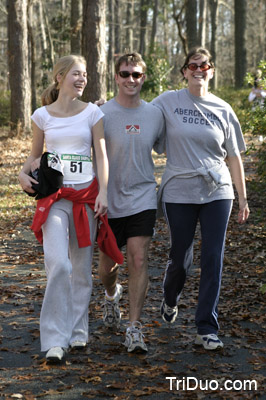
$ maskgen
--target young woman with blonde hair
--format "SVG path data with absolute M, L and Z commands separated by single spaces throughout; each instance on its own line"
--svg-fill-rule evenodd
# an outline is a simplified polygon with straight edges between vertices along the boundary
M 46 357 L 48 361 L 60 362 L 63 358 L 67 348 L 82 348 L 86 346 L 88 339 L 88 309 L 92 288 L 91 266 L 95 236 L 97 227 L 97 218 L 105 215 L 107 210 L 107 194 L 108 168 L 102 119 L 103 114 L 99 107 L 91 103 L 86 103 L 79 100 L 87 83 L 86 60 L 80 56 L 71 55 L 60 58 L 54 67 L 53 74 L 54 83 L 45 90 L 42 96 L 42 107 L 38 108 L 32 115 L 33 127 L 33 139 L 31 152 L 19 175 L 19 179 L 22 189 L 33 194 L 32 184 L 39 183 L 27 174 L 34 168 L 43 152 L 44 141 L 48 152 L 57 153 L 62 161 L 64 174 L 63 187 L 57 193 L 39 201 L 35 216 L 35 227 L 42 219 L 41 234 L 43 241 L 44 254 L 47 283 L 40 318 L 41 350 L 47 352 Z M 75 213 L 77 209 L 81 210 L 82 221 L 85 225 L 89 222 L 90 237 L 81 239 L 82 243 L 80 247 L 80 239 L 79 224 L 76 224 Z M 91 158 L 92 145 L 95 151 L 98 181 L 96 180 Z M 47 217 L 43 222 L 41 213 L 47 210 Z M 92 203 L 93 207 L 88 206 Z

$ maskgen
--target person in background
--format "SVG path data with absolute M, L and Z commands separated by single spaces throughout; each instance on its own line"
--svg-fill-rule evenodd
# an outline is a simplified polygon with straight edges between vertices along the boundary
M 262 71 L 257 69 L 256 74 L 254 80 L 254 86 L 251 91 L 248 97 L 249 102 L 253 103 L 252 104 L 252 110 L 255 110 L 257 106 L 258 107 L 263 108 L 265 101 L 266 96 L 266 92 L 263 87 L 262 80 Z
M 39 183 L 28 174 L 37 167 L 45 144 L 48 152 L 58 154 L 63 164 L 63 188 L 54 194 L 38 201 L 33 225 L 41 225 L 43 241 L 45 268 L 47 276 L 47 284 L 41 311 L 40 322 L 41 350 L 47 352 L 46 359 L 50 362 L 61 362 L 69 346 L 73 349 L 84 348 L 88 341 L 88 309 L 92 288 L 91 265 L 98 218 L 106 216 L 107 203 L 108 163 L 105 145 L 103 125 L 103 113 L 96 105 L 79 100 L 87 83 L 86 60 L 81 56 L 68 55 L 59 59 L 53 70 L 54 83 L 45 90 L 42 96 L 42 106 L 32 114 L 33 128 L 32 150 L 19 175 L 19 179 L 22 189 L 30 193 L 34 192 L 32 185 Z M 89 236 L 80 240 L 74 211 L 79 209 L 82 205 L 78 226 L 89 222 Z M 95 151 L 98 174 L 98 183 L 95 177 L 91 157 L 92 145 Z
M 226 231 L 234 197 L 234 193 L 231 176 L 237 190 L 239 207 L 238 220 L 240 224 L 244 223 L 249 215 L 244 173 L 240 152 L 245 150 L 245 144 L 238 119 L 229 104 L 209 92 L 208 85 L 214 74 L 214 66 L 211 55 L 206 48 L 194 48 L 188 53 L 181 71 L 188 84 L 188 88 L 168 91 L 155 98 L 152 103 L 163 112 L 166 123 L 166 144 L 167 162 L 158 196 L 170 229 L 171 247 L 163 284 L 164 296 L 160 310 L 163 320 L 170 324 L 176 320 L 178 313 L 178 303 L 186 280 L 187 274 L 193 260 L 193 243 L 197 222 L 200 221 L 201 235 L 201 271 L 198 301 L 195 320 L 197 329 L 195 344 L 210 350 L 221 348 L 223 344 L 217 335 L 219 327 L 218 320 L 218 305 L 221 282 Z
M 257 69 L 254 79 L 254 86 L 256 89 L 259 85 L 260 87 L 260 85 L 262 78 L 262 71 L 261 69 Z
M 147 291 L 148 281 L 148 249 L 153 233 L 156 217 L 157 202 L 152 151 L 153 147 L 158 153 L 164 152 L 164 119 L 160 110 L 140 99 L 141 89 L 145 79 L 146 66 L 140 54 L 134 52 L 120 56 L 115 65 L 115 80 L 118 87 L 118 95 L 104 104 L 101 108 L 104 113 L 104 127 L 107 152 L 110 170 L 108 186 L 108 220 L 117 240 L 118 248 L 126 246 L 128 277 L 129 309 L 129 322 L 126 331 L 125 345 L 128 352 L 141 351 L 147 351 L 147 347 L 144 341 L 140 319 Z M 106 327 L 118 327 L 121 319 L 119 301 L 122 295 L 122 287 L 118 282 L 118 265 L 104 253 L 100 252 L 99 275 L 105 288 L 104 311 L 103 320 Z

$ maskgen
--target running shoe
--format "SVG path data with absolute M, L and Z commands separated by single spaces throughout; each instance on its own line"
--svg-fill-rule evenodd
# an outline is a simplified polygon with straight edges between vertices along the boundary
M 165 322 L 170 324 L 175 322 L 174 321 L 176 320 L 178 313 L 178 309 L 177 305 L 173 307 L 168 306 L 165 301 L 164 299 L 163 299 L 160 310 L 162 318 Z
M 60 363 L 63 359 L 65 355 L 65 349 L 64 349 L 61 347 L 56 346 L 51 348 L 50 348 L 46 355 L 46 360 L 51 363 Z
M 216 334 L 212 334 L 200 335 L 199 334 L 196 336 L 195 343 L 197 345 L 201 345 L 207 350 L 214 350 L 219 349 L 224 347 L 223 342 L 218 338 Z
M 83 341 L 75 341 L 71 343 L 70 346 L 72 350 L 77 350 L 84 349 L 86 347 L 87 343 Z
M 146 345 L 144 341 L 144 336 L 142 332 L 142 326 L 140 322 L 139 321 L 135 321 L 130 324 L 126 331 L 126 338 L 124 344 L 127 348 L 128 353 L 129 352 L 147 352 L 148 350 Z
M 119 301 L 122 297 L 122 293 L 123 289 L 121 285 L 117 283 L 116 288 L 116 292 L 115 296 L 113 300 L 110 300 L 105 297 L 104 304 L 103 303 L 104 308 L 103 321 L 105 326 L 107 327 L 114 328 L 118 328 L 120 324 L 121 316 L 119 305 Z

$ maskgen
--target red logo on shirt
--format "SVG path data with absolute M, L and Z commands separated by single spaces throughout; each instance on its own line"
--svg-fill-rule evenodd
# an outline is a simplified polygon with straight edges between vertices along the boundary
M 140 126 L 138 125 L 126 125 L 126 133 L 129 134 L 140 134 Z

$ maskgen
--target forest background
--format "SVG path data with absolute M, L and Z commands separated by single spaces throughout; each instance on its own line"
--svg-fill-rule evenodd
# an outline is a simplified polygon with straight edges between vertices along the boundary
M 40 94 L 50 81 L 53 63 L 60 57 L 70 53 L 85 55 L 88 65 L 88 83 L 84 98 L 88 101 L 95 101 L 101 97 L 109 98 L 115 94 L 114 75 L 114 60 L 123 52 L 136 50 L 142 54 L 148 66 L 147 79 L 143 89 L 144 98 L 149 100 L 165 90 L 182 87 L 183 83 L 179 69 L 187 52 L 192 46 L 199 45 L 207 47 L 212 53 L 216 67 L 212 87 L 213 91 L 226 87 L 241 89 L 247 88 L 246 83 L 252 84 L 252 77 L 259 65 L 265 74 L 266 40 L 265 26 L 266 22 L 266 0 L 260 0 L 109 0 L 0 0 L 0 72 L 1 108 L 0 125 L 8 125 L 16 134 L 20 129 L 29 130 L 31 113 L 40 105 Z
M 87 61 L 88 83 L 83 97 L 84 101 L 93 101 L 103 98 L 108 99 L 117 93 L 114 78 L 114 63 L 117 57 L 126 51 L 139 51 L 143 56 L 147 64 L 147 78 L 142 91 L 143 98 L 148 101 L 165 90 L 181 88 L 185 85 L 179 70 L 188 51 L 192 46 L 199 45 L 206 47 L 211 51 L 215 65 L 215 75 L 211 83 L 213 92 L 230 103 L 238 116 L 244 133 L 265 137 L 266 127 L 266 114 L 264 109 L 251 110 L 248 100 L 248 94 L 253 84 L 256 71 L 259 67 L 262 72 L 262 83 L 266 88 L 266 0 L 70 0 L 0 0 L 0 124 L 3 132 L 14 136 L 31 131 L 31 114 L 40 104 L 40 94 L 51 81 L 51 74 L 54 62 L 60 57 L 67 54 L 83 54 Z M 259 172 L 265 176 L 265 145 L 263 139 L 259 154 Z

